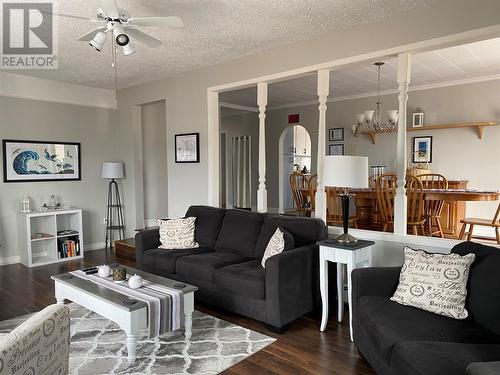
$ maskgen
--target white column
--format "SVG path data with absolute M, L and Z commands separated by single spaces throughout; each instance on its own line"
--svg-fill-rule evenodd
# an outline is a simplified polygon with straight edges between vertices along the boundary
M 326 194 L 322 179 L 323 169 L 323 162 L 325 155 L 325 143 L 326 121 L 326 116 L 327 106 L 326 104 L 329 93 L 329 70 L 318 70 L 317 91 L 319 102 L 319 118 L 318 141 L 317 170 L 318 177 L 317 186 L 317 190 L 315 198 L 315 217 L 324 220 L 326 223 Z
M 396 164 L 397 182 L 398 186 L 396 190 L 396 195 L 394 205 L 394 233 L 401 235 L 407 234 L 407 204 L 405 184 L 407 164 L 407 112 L 408 90 L 411 78 L 411 55 L 408 53 L 403 53 L 398 56 L 398 66 L 397 79 L 399 87 L 399 117 L 397 139 L 397 155 Z
M 265 81 L 261 83 L 258 83 L 257 90 L 257 101 L 259 112 L 259 159 L 258 161 L 259 183 L 257 195 L 257 208 L 258 212 L 267 212 L 267 201 L 266 178 L 266 154 L 265 127 L 266 109 L 268 97 L 268 85 Z

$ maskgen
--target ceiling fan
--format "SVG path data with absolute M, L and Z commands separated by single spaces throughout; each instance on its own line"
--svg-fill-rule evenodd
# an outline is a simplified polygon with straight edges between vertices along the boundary
M 77 41 L 83 41 L 87 42 L 95 49 L 100 52 L 106 42 L 108 34 L 111 34 L 116 44 L 122 48 L 124 55 L 130 55 L 134 53 L 135 49 L 132 44 L 131 40 L 136 40 L 152 48 L 162 45 L 162 41 L 151 36 L 137 29 L 136 26 L 163 26 L 179 28 L 184 26 L 182 20 L 178 17 L 174 16 L 162 17 L 132 17 L 124 10 L 118 8 L 116 4 L 116 0 L 98 0 L 99 7 L 96 17 L 92 18 L 77 16 L 64 15 L 62 16 L 73 18 L 84 19 L 103 24 L 80 37 Z

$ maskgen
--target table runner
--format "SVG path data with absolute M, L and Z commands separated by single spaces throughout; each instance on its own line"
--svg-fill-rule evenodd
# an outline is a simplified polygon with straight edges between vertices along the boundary
M 76 276 L 90 281 L 96 284 L 144 302 L 147 304 L 148 312 L 148 325 L 150 338 L 158 336 L 167 332 L 183 328 L 184 324 L 184 301 L 182 291 L 144 280 L 142 288 L 136 289 L 129 288 L 128 281 L 131 275 L 127 275 L 127 282 L 117 283 L 113 282 L 112 277 L 102 278 L 94 274 L 88 275 L 79 269 L 70 273 Z

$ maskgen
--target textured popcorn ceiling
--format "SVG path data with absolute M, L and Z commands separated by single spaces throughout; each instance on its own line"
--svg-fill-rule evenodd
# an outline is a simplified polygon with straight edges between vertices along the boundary
M 179 29 L 143 27 L 142 30 L 162 40 L 165 44 L 155 49 L 150 49 L 136 42 L 136 54 L 126 57 L 119 53 L 119 87 L 126 87 L 170 76 L 186 71 L 236 58 L 281 45 L 306 39 L 361 23 L 392 16 L 407 10 L 428 5 L 437 0 L 117 0 L 118 7 L 126 10 L 133 16 L 160 16 L 176 15 L 182 17 L 186 27 Z M 16 71 L 23 74 L 102 88 L 114 88 L 114 79 L 110 63 L 111 53 L 109 39 L 102 53 L 97 53 L 84 42 L 77 42 L 78 37 L 91 30 L 95 25 L 89 21 L 58 17 L 59 39 L 59 69 L 55 71 Z M 57 0 L 59 13 L 95 17 L 98 2 L 91 0 Z

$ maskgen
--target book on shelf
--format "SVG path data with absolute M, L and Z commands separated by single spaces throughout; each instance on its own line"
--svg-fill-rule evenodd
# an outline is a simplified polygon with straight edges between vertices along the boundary
M 78 236 L 70 237 L 58 240 L 58 259 L 74 257 L 80 255 L 80 246 Z

